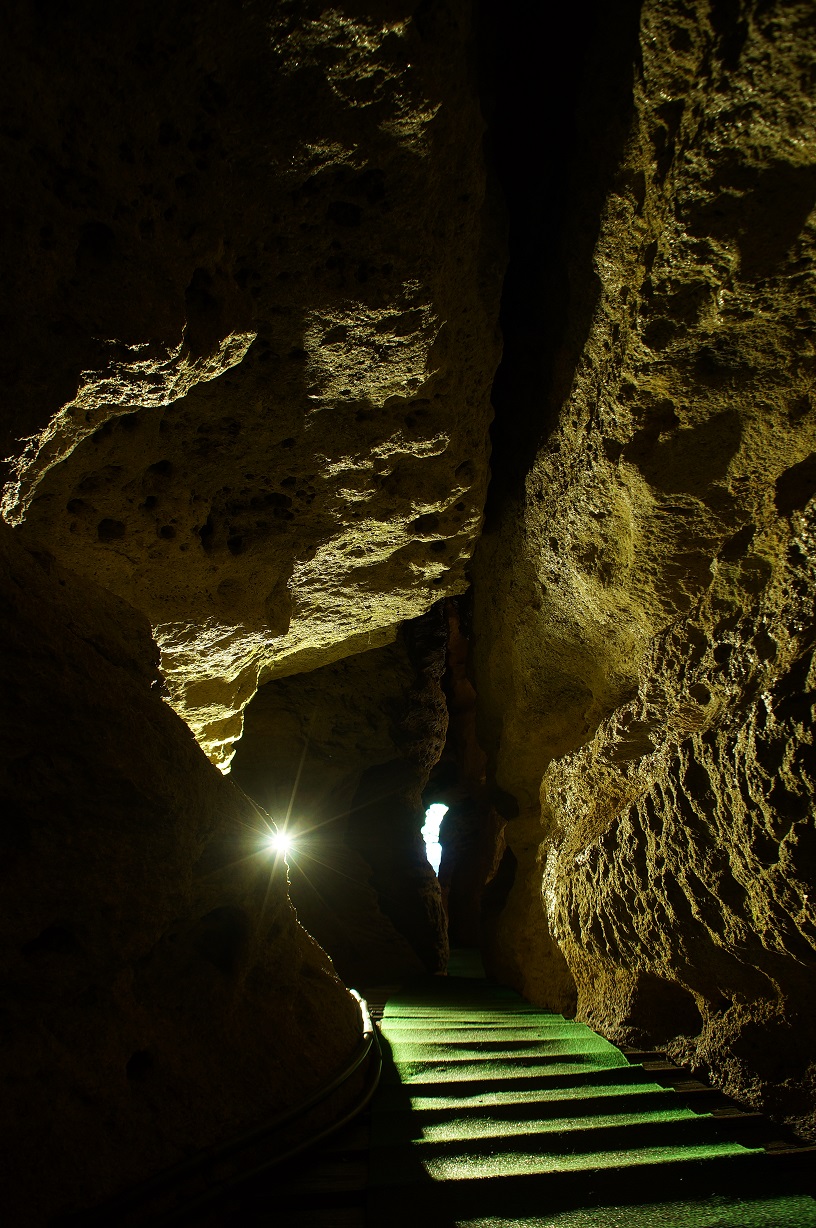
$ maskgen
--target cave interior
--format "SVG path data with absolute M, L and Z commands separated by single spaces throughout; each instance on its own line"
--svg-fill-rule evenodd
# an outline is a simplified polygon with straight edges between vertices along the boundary
M 478 950 L 489 978 L 623 1046 L 654 1051 L 808 1140 L 816 1140 L 816 663 L 816 32 L 810 0 L 546 0 L 215 0 L 208 2 L 8 0 L 1 15 L 0 136 L 6 173 L 3 238 L 2 739 L 2 1148 L 10 1223 L 35 1226 L 94 1205 L 310 1094 L 346 1060 L 359 1040 L 358 990 L 446 973 L 451 949 Z M 421 832 L 429 806 L 443 808 L 439 873 L 429 864 Z

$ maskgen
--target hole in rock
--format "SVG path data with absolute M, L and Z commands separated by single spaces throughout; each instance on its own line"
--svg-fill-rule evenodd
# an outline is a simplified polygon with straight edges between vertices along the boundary
M 88 222 L 81 227 L 77 252 L 77 265 L 88 264 L 104 265 L 111 261 L 115 253 L 116 241 L 113 230 L 106 224 L 99 222 Z
M 198 531 L 199 538 L 203 549 L 208 552 L 212 549 L 214 534 L 215 536 L 215 526 L 211 514 L 204 524 Z
M 46 955 L 64 955 L 71 954 L 76 951 L 78 945 L 73 933 L 67 926 L 60 924 L 55 924 L 44 929 L 38 937 L 27 943 L 22 948 L 23 954 L 31 959 Z
M 426 808 L 425 822 L 421 830 L 426 850 L 426 855 L 435 873 L 438 874 L 441 860 L 442 848 L 439 838 L 441 822 L 448 810 L 448 806 L 441 803 L 433 803 Z
M 246 914 L 239 908 L 227 906 L 215 909 L 201 919 L 196 936 L 195 945 L 199 953 L 225 975 L 232 974 L 246 945 L 248 934 L 248 926 Z
M 113 519 L 105 518 L 98 524 L 97 529 L 98 539 L 103 542 L 111 541 L 123 538 L 125 535 L 125 526 L 123 522 Z
M 144 1079 L 151 1073 L 154 1063 L 153 1058 L 149 1051 L 145 1050 L 140 1050 L 133 1053 L 126 1065 L 126 1074 L 128 1079 L 132 1081 L 140 1081 Z

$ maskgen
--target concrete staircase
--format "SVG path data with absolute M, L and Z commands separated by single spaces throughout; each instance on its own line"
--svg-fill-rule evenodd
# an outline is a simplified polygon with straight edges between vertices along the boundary
M 686 1107 L 676 1093 L 651 1080 L 646 1071 L 586 1026 L 531 1006 L 515 993 L 473 976 L 435 978 L 388 998 L 381 1023 L 385 1070 L 372 1115 L 368 1224 L 510 1228 L 716 1228 L 816 1228 L 816 1204 L 810 1191 L 812 1156 L 785 1159 L 732 1140 L 726 1123 Z

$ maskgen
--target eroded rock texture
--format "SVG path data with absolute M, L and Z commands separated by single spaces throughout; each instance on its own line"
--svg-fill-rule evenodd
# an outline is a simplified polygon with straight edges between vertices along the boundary
M 475 93 L 469 4 L 352 1 L 331 7 L 307 0 L 207 5 L 32 5 L 21 0 L 4 8 L 4 163 L 16 186 L 10 206 L 13 238 L 5 291 L 16 303 L 3 328 L 9 386 L 5 453 L 10 459 L 2 513 L 80 573 L 92 576 L 149 616 L 174 704 L 214 760 L 226 766 L 241 730 L 241 712 L 262 679 L 308 669 L 392 640 L 399 621 L 419 615 L 446 593 L 461 591 L 484 500 L 490 384 L 497 357 L 498 227 L 485 224 L 482 123 Z
M 469 593 L 462 598 L 449 599 L 445 604 L 446 624 L 446 671 L 443 679 L 448 715 L 448 730 L 444 749 L 434 768 L 426 788 L 426 803 L 442 803 L 448 807 L 440 829 L 442 851 L 439 878 L 448 924 L 450 947 L 479 948 L 482 942 L 482 910 L 486 887 L 490 889 L 504 846 L 502 835 L 504 821 L 493 805 L 486 777 L 486 756 L 477 738 L 477 698 L 468 671 L 471 604 Z
M 3 969 L 8 985 L 4 1156 L 16 1172 L 14 1197 L 35 1220 L 65 1206 L 89 1204 L 305 1094 L 334 1071 L 357 1041 L 357 1010 L 323 954 L 297 924 L 280 866 L 255 853 L 265 821 L 242 791 L 219 776 L 175 714 L 181 714 L 213 761 L 225 769 L 257 685 L 274 678 L 280 701 L 263 775 L 288 790 L 306 736 L 320 751 L 321 821 L 344 814 L 344 915 L 365 914 L 358 928 L 323 925 L 352 975 L 358 929 L 376 977 L 444 967 L 447 947 L 438 886 L 419 845 L 420 793 L 445 735 L 439 648 L 398 630 L 462 588 L 486 493 L 489 390 L 497 358 L 501 231 L 487 206 L 469 2 L 248 0 L 237 4 L 44 4 L 15 0 L 0 13 L 0 151 L 6 175 L 2 348 L 3 516 L 8 525 L 4 817 Z M 297 800 L 309 797 L 306 764 Z M 149 628 L 161 646 L 161 677 Z
M 443 610 L 438 605 L 427 615 L 402 627 L 394 644 L 357 655 L 315 671 L 263 685 L 246 710 L 245 730 L 232 766 L 232 778 L 293 835 L 294 847 L 290 857 L 291 894 L 300 921 L 330 954 L 338 971 L 349 984 L 372 985 L 419 973 L 444 971 L 447 960 L 447 937 L 438 880 L 428 864 L 420 833 L 423 820 L 422 792 L 445 743 L 447 714 L 440 682 L 445 666 Z
M 257 850 L 264 823 L 256 808 L 209 763 L 184 724 L 158 695 L 157 651 L 144 617 L 117 598 L 61 569 L 43 549 L 21 548 L 14 532 L 3 527 L 0 543 L 2 686 L 1 954 L 3 1210 L 9 1224 L 38 1224 L 57 1211 L 86 1205 L 304 1097 L 346 1063 L 359 1040 L 359 1012 L 323 953 L 299 927 L 287 895 L 283 863 Z
M 250 708 L 234 774 L 248 794 L 294 827 L 293 890 L 301 917 L 351 980 L 377 980 L 445 966 L 442 898 L 419 844 L 421 798 L 451 802 L 445 885 L 458 936 L 471 942 L 487 920 L 491 969 L 536 1000 L 579 1014 L 616 1039 L 661 1044 L 741 1097 L 813 1130 L 814 926 L 813 728 L 816 237 L 816 32 L 810 0 L 624 0 L 612 5 L 480 5 L 483 70 L 493 80 L 494 156 L 507 185 L 512 238 L 491 498 L 474 570 L 474 694 L 454 618 L 448 649 L 448 749 L 435 603 L 463 589 L 485 497 L 488 390 L 497 358 L 497 223 L 487 203 L 468 0 L 246 0 L 241 5 L 13 3 L 3 6 L 0 147 L 12 186 L 3 342 L 7 610 L 4 955 L 8 994 L 8 1154 L 33 1214 L 90 1202 L 307 1090 L 345 1058 L 355 1039 L 356 1009 L 286 902 L 282 870 L 253 851 L 264 822 L 245 794 L 217 774 L 160 695 L 149 625 L 157 637 L 171 701 L 215 762 L 226 768 Z
M 813 721 L 814 563 L 813 510 L 816 428 L 813 405 L 816 225 L 816 106 L 812 85 L 816 30 L 810 4 L 649 3 L 600 17 L 596 56 L 589 56 L 564 258 L 552 266 L 569 287 L 570 313 L 540 344 L 552 367 L 533 380 L 534 329 L 507 338 L 518 357 L 515 407 L 537 413 L 539 431 L 513 428 L 533 457 L 523 482 L 504 482 L 477 559 L 476 647 L 483 730 L 504 804 L 516 879 L 493 935 L 492 965 L 538 1000 L 572 1008 L 613 1036 L 675 1040 L 671 1051 L 739 1095 L 813 1129 L 814 929 Z M 596 241 L 592 211 L 603 201 Z

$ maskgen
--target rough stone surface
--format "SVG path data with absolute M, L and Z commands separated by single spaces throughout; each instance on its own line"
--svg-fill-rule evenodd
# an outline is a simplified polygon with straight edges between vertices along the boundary
M 498 230 L 485 206 L 481 116 L 475 92 L 469 4 L 352 0 L 327 8 L 316 0 L 213 5 L 141 3 L 125 11 L 88 0 L 62 8 L 18 2 L 4 7 L 3 164 L 15 182 L 5 292 L 16 306 L 4 321 L 8 479 L 2 500 L 5 519 L 49 544 L 59 559 L 142 609 L 154 627 L 172 700 L 214 760 L 226 766 L 241 729 L 241 711 L 262 679 L 308 669 L 392 640 L 397 625 L 464 587 L 464 568 L 478 532 L 485 491 L 489 388 L 497 358 Z
M 440 803 L 448 807 L 440 828 L 441 857 L 439 879 L 448 925 L 450 947 L 480 948 L 483 939 L 481 915 L 485 890 L 494 878 L 504 845 L 501 833 L 505 822 L 492 805 L 486 777 L 486 757 L 477 736 L 477 697 L 468 673 L 471 604 L 470 594 L 446 601 L 446 667 L 443 681 L 448 717 L 447 736 L 442 754 L 435 765 L 425 790 L 425 804 Z
M 813 1130 L 814 930 L 813 574 L 816 420 L 813 407 L 816 225 L 816 107 L 812 85 L 816 30 L 810 4 L 648 2 L 630 47 L 625 23 L 600 22 L 597 57 L 589 59 L 565 264 L 571 304 L 538 384 L 520 376 L 521 405 L 536 407 L 543 431 L 523 483 L 504 483 L 476 561 L 475 641 L 482 727 L 516 865 L 513 888 L 493 933 L 492 966 L 536 998 L 579 1013 L 613 1036 L 676 1037 L 671 1051 L 739 1095 Z M 604 201 L 595 242 L 591 211 Z M 617 88 L 608 92 L 610 65 L 617 65 Z
M 324 954 L 299 927 L 289 902 L 283 865 L 258 850 L 264 823 L 256 808 L 209 763 L 185 725 L 159 696 L 156 648 L 144 617 L 117 598 L 61 569 L 45 550 L 20 546 L 18 533 L 3 526 L 0 535 L 0 674 L 2 689 L 0 868 L 0 976 L 3 981 L 0 1134 L 3 1157 L 3 1214 L 10 1225 L 42 1224 L 54 1213 L 87 1205 L 299 1099 L 347 1062 L 359 1037 L 359 1013 Z
M 445 743 L 447 716 L 440 680 L 445 666 L 443 611 L 440 606 L 401 629 L 394 644 L 350 657 L 318 670 L 264 684 L 246 709 L 245 727 L 230 776 L 291 834 L 294 844 L 290 857 L 291 895 L 301 922 L 329 953 L 347 983 L 366 987 L 404 976 L 444 970 L 447 960 L 447 940 L 438 881 L 427 861 L 420 833 L 424 818 L 422 792 Z
M 447 897 L 458 934 L 472 937 L 487 920 L 489 968 L 534 999 L 581 1016 L 616 1040 L 659 1044 L 736 1095 L 814 1132 L 814 544 L 816 312 L 816 35 L 811 0 L 578 0 L 570 6 L 480 3 L 483 61 L 495 64 L 493 156 L 508 186 L 512 262 L 504 294 L 505 360 L 496 385 L 493 485 L 474 569 L 474 697 L 456 635 L 450 638 L 447 696 L 453 718 L 445 755 L 440 644 L 417 617 L 463 587 L 485 493 L 488 390 L 496 358 L 497 223 L 486 196 L 468 0 L 245 0 L 239 5 L 10 2 L 0 12 L 0 155 L 10 183 L 2 329 L 4 570 L 3 909 L 5 1155 L 32 1216 L 92 1201 L 309 1089 L 353 1047 L 355 1008 L 286 902 L 282 867 L 253 852 L 263 819 L 237 786 L 223 781 L 161 697 L 146 617 L 159 639 L 170 698 L 215 762 L 226 767 L 252 695 L 234 774 L 249 795 L 307 832 L 291 866 L 298 910 L 350 979 L 375 980 L 445 965 L 440 891 L 419 847 L 420 798 L 451 801 Z

